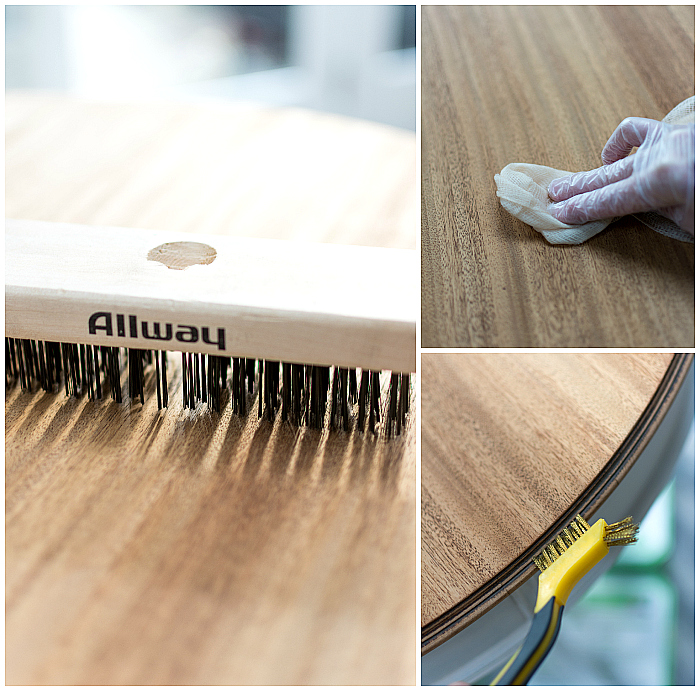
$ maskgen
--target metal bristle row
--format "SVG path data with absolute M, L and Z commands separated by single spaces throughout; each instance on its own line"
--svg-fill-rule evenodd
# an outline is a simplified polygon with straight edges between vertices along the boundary
M 258 390 L 258 417 L 273 421 L 279 413 L 283 421 L 318 429 L 327 425 L 332 429 L 350 430 L 353 409 L 357 404 L 357 429 L 375 433 L 382 414 L 379 371 L 362 370 L 359 381 L 354 368 L 329 367 L 244 358 L 235 358 L 182 352 L 182 382 L 183 408 L 195 409 L 201 402 L 220 413 L 224 391 L 230 387 L 232 411 L 244 417 L 248 411 L 248 398 Z M 121 403 L 122 350 L 126 352 L 126 361 L 129 399 L 144 403 L 146 379 L 153 370 L 158 409 L 168 406 L 167 352 L 99 346 L 48 342 L 6 338 L 6 384 L 10 386 L 19 380 L 23 389 L 31 390 L 37 380 L 44 391 L 53 392 L 60 388 L 62 377 L 66 395 L 78 397 L 87 394 L 90 400 L 102 399 L 103 393 L 110 392 L 114 400 Z M 410 374 L 391 373 L 388 403 L 385 418 L 386 436 L 398 435 L 405 426 L 410 402 Z
M 227 376 L 230 358 L 193 353 L 182 353 L 182 383 L 183 407 L 193 409 L 201 402 L 205 403 L 217 412 L 221 412 L 221 395 L 226 386 Z M 234 411 L 236 411 L 236 390 L 234 386 L 232 399 Z
M 44 391 L 53 392 L 61 386 L 61 376 L 67 396 L 79 396 L 86 393 L 91 401 L 102 398 L 103 385 L 109 384 L 114 399 L 121 403 L 119 349 L 86 345 L 36 341 L 21 339 L 6 338 L 6 383 L 10 385 L 18 380 L 23 389 L 31 389 L 36 381 Z
M 389 435 L 393 432 L 398 435 L 400 433 L 408 412 L 410 392 L 410 382 L 409 375 L 401 373 L 391 373 L 389 408 L 387 414 L 389 422 L 387 426 L 387 434 Z
M 538 555 L 533 560 L 535 564 L 542 572 L 550 566 L 570 547 L 590 529 L 590 526 L 578 513 L 574 520 Z
M 132 349 L 128 349 L 128 379 L 129 395 L 132 400 L 139 399 L 142 404 L 144 403 L 144 364 L 152 364 L 152 355 L 150 350 Z
M 167 355 L 165 351 L 154 351 L 155 366 L 156 374 L 156 388 L 158 409 L 167 407 L 168 403 L 167 372 Z
M 639 529 L 639 525 L 632 522 L 632 517 L 630 515 L 621 521 L 611 524 L 606 525 L 604 533 L 604 540 L 608 546 L 622 546 L 631 544 L 637 541 L 637 536 Z

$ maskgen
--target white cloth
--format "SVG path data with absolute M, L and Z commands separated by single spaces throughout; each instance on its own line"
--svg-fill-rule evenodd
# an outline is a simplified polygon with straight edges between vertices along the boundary
M 580 244 L 605 229 L 614 219 L 600 220 L 581 225 L 567 225 L 554 218 L 548 211 L 548 207 L 553 203 L 548 194 L 548 186 L 554 179 L 571 174 L 571 172 L 534 164 L 512 163 L 504 167 L 500 174 L 495 175 L 498 196 L 502 205 L 507 211 L 539 232 L 552 244 Z
M 572 174 L 571 172 L 534 164 L 520 163 L 511 163 L 504 167 L 502 171 L 494 176 L 501 204 L 507 211 L 539 232 L 552 244 L 581 244 L 606 228 L 615 218 L 599 220 L 580 225 L 567 225 L 555 219 L 548 211 L 549 205 L 553 203 L 548 194 L 548 186 L 554 179 Z M 654 212 L 635 214 L 635 217 L 659 233 L 685 241 L 694 241 L 693 236 L 679 228 L 674 222 Z M 694 96 L 675 107 L 662 121 L 672 124 L 686 124 L 695 120 Z

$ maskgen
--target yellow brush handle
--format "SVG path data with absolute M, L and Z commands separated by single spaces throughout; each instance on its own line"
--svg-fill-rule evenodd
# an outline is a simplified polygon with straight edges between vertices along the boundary
M 604 538 L 607 525 L 604 520 L 600 519 L 576 541 L 574 546 L 568 549 L 539 576 L 539 586 L 535 612 L 536 614 L 552 597 L 561 605 L 565 605 L 569 595 L 580 578 L 586 573 L 608 553 L 609 549 Z

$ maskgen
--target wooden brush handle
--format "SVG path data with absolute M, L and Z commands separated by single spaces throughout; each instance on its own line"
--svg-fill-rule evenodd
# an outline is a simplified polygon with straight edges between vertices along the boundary
M 294 362 L 415 372 L 418 257 L 416 251 L 199 235 L 8 219 L 6 225 L 6 337 L 165 350 L 176 350 Z

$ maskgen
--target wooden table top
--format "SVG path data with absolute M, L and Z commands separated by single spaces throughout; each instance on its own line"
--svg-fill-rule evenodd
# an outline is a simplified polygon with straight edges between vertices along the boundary
M 24 393 L 12 387 L 6 397 L 6 676 L 8 684 L 414 684 L 416 625 L 415 417 L 412 411 L 405 435 L 389 440 L 356 433 L 322 432 L 258 420 L 256 409 L 244 418 L 205 410 L 183 411 L 180 374 L 177 370 L 170 380 L 171 406 L 159 413 L 154 395 L 147 396 L 145 405 L 68 399 L 64 394 Z M 18 94 L 7 97 L 6 215 L 15 218 L 412 248 L 415 240 L 415 136 L 389 128 L 325 115 L 242 106 L 101 103 L 44 95 Z M 145 389 L 154 392 L 150 374 Z
M 509 162 L 535 163 L 575 172 L 601 166 L 600 152 L 613 130 L 627 116 L 661 119 L 677 104 L 694 94 L 694 6 L 536 6 L 424 6 L 422 12 L 422 347 L 694 347 L 694 247 L 660 235 L 628 216 L 581 246 L 552 246 L 530 227 L 511 216 L 500 206 L 493 178 Z
M 294 109 L 277 109 L 245 104 L 192 105 L 164 102 L 112 103 L 39 94 L 9 92 L 6 99 L 6 217 L 171 231 L 415 249 L 416 149 L 414 133 L 364 121 Z
M 422 647 L 426 653 L 492 608 L 537 571 L 531 560 L 579 513 L 588 519 L 600 518 L 595 513 L 630 468 L 658 426 L 690 366 L 692 355 L 654 354 L 539 354 L 423 353 L 421 369 L 421 415 Z M 605 517 L 611 523 L 624 516 Z

